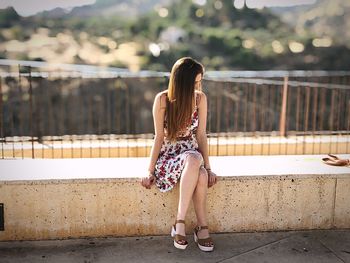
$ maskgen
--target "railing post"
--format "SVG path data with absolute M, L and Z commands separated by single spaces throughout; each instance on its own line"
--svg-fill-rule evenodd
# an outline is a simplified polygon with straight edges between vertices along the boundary
M 34 143 L 33 126 L 33 97 L 32 84 L 31 71 L 31 67 L 29 67 L 29 88 L 30 94 L 29 92 L 30 98 L 30 125 L 31 135 L 32 153 L 32 159 L 34 159 L 35 158 L 34 153 Z
M 3 117 L 3 102 L 2 85 L 2 79 L 0 76 L 0 138 L 2 142 L 2 150 L 1 148 L 2 155 L 2 159 L 4 159 L 5 158 L 4 153 L 4 133 L 3 126 L 4 128 Z
M 283 91 L 282 100 L 281 110 L 280 117 L 280 136 L 286 136 L 286 121 L 287 103 L 288 85 L 288 76 L 285 76 L 284 79 Z

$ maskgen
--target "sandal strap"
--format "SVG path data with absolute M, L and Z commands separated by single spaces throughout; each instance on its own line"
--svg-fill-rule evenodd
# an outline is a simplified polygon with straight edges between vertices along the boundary
M 209 238 L 199 239 L 197 239 L 197 241 L 200 245 L 204 246 L 209 243 L 213 243 L 213 241 L 211 237 L 207 237 Z
M 197 232 L 203 229 L 208 229 L 208 226 L 197 226 L 195 229 Z
M 175 234 L 174 238 L 177 242 L 178 241 L 182 240 L 187 241 L 186 236 L 181 235 L 179 234 Z
M 202 239 L 198 238 L 198 232 L 203 229 L 208 229 L 208 226 L 198 226 L 194 229 L 196 236 L 197 234 L 197 243 L 202 246 L 209 247 L 213 247 L 213 241 L 211 237 L 203 238 Z M 209 243 L 210 243 L 212 244 L 210 245 L 205 245 Z
M 185 220 L 175 220 L 175 224 L 173 226 L 176 231 L 176 225 L 177 223 L 181 223 L 185 224 Z
M 339 160 L 340 159 L 336 156 L 331 154 L 328 154 L 328 156 L 335 160 Z
M 178 241 L 184 241 L 185 245 L 186 244 L 188 243 L 186 238 L 187 237 L 182 235 L 176 234 L 174 237 L 174 241 L 178 243 L 180 242 Z

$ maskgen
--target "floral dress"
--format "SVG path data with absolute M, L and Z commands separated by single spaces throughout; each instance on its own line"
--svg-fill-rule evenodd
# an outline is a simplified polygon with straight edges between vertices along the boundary
M 156 185 L 161 192 L 166 192 L 171 190 L 176 184 L 180 178 L 185 165 L 185 161 L 189 153 L 190 154 L 195 154 L 200 160 L 203 165 L 203 158 L 201 154 L 198 149 L 198 144 L 195 136 L 199 121 L 198 114 L 198 108 L 197 104 L 198 98 L 198 94 L 196 97 L 196 106 L 191 118 L 191 123 L 181 135 L 176 142 L 171 142 L 165 137 L 156 163 L 155 168 Z M 164 126 L 165 130 L 167 124 L 165 119 Z

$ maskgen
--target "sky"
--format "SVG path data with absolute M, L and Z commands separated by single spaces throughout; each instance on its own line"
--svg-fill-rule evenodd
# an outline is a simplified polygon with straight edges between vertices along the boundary
M 45 10 L 49 10 L 53 9 L 57 7 L 67 8 L 71 8 L 77 6 L 92 4 L 96 1 L 94 0 L 0 0 L 0 9 L 5 8 L 9 6 L 13 6 L 18 13 L 23 16 L 27 16 L 32 15 Z M 238 7 L 245 1 L 246 1 L 248 7 L 255 8 L 253 7 L 274 6 L 290 6 L 304 4 L 313 4 L 317 0 L 233 0 L 235 6 Z M 206 0 L 192 0 L 195 2 L 206 2 Z

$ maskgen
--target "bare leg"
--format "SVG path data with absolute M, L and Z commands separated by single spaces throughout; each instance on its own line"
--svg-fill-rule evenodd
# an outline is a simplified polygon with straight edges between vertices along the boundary
M 188 208 L 198 181 L 199 172 L 199 168 L 201 163 L 201 159 L 195 154 L 189 154 L 185 161 L 186 163 L 180 179 L 180 186 L 179 201 L 178 208 L 177 219 L 181 219 L 184 220 L 186 216 Z M 176 224 L 176 233 L 181 235 L 185 235 L 185 228 L 184 224 Z
M 208 225 L 207 218 L 207 200 L 208 178 L 208 174 L 204 167 L 200 168 L 199 176 L 195 190 L 193 196 L 193 202 L 196 215 L 197 219 L 197 225 L 200 226 L 206 226 Z M 198 232 L 198 238 L 202 239 L 205 238 L 209 237 L 209 233 L 208 229 L 203 229 Z
M 195 190 L 193 196 L 193 202 L 195 211 L 197 218 L 197 224 L 200 226 L 206 226 L 207 224 L 207 214 L 206 203 L 207 199 L 208 179 L 208 175 L 206 170 L 202 167 L 201 166 L 199 176 Z

